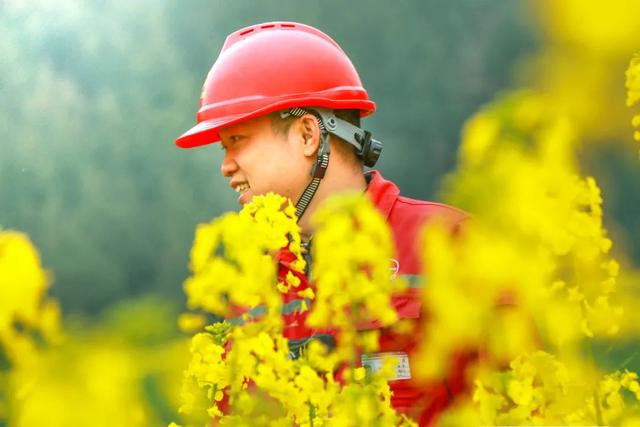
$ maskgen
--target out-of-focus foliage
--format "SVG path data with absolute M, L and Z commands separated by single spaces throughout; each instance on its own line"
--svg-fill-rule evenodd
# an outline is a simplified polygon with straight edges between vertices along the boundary
M 437 226 L 427 229 L 424 240 L 424 265 L 428 266 L 428 283 L 423 294 L 423 304 L 431 315 L 425 321 L 425 333 L 416 372 L 427 378 L 444 376 L 449 361 L 460 349 L 478 348 L 482 356 L 469 378 L 476 382 L 472 400 L 461 400 L 461 406 L 443 419 L 444 425 L 480 424 L 485 425 L 532 425 L 618 424 L 633 413 L 623 398 L 622 387 L 640 396 L 636 373 L 626 371 L 603 375 L 598 363 L 584 351 L 599 342 L 638 338 L 637 328 L 624 311 L 637 312 L 640 307 L 640 295 L 636 286 L 617 286 L 621 266 L 610 254 L 612 242 L 602 224 L 602 196 L 593 177 L 582 178 L 574 155 L 579 141 L 571 119 L 555 108 L 551 96 L 528 91 L 507 94 L 484 108 L 469 121 L 464 130 L 458 169 L 446 182 L 445 198 L 474 216 L 461 236 L 452 236 Z M 454 302 L 457 310 L 449 309 Z
M 554 107 L 571 118 L 575 128 L 581 135 L 579 140 L 583 143 L 628 140 L 628 134 L 623 131 L 628 125 L 629 112 L 625 108 L 624 100 L 625 94 L 623 82 L 620 78 L 632 54 L 637 51 L 640 34 L 640 3 L 633 0 L 615 0 L 608 2 L 584 2 L 577 0 L 562 1 L 545 0 L 529 2 L 538 23 L 542 40 L 540 51 L 526 64 L 528 80 L 536 89 L 553 94 Z
M 29 361 L 36 350 L 38 341 L 55 341 L 60 339 L 59 324 L 59 309 L 56 301 L 48 298 L 47 293 L 50 283 L 48 274 L 41 265 L 39 254 L 27 236 L 16 231 L 4 231 L 0 229 L 0 360 L 3 366 L 29 365 Z
M 638 274 L 621 265 L 609 254 L 612 242 L 603 226 L 602 196 L 593 177 L 582 178 L 578 157 L 590 144 L 624 138 L 629 129 L 622 88 L 624 67 L 638 43 L 638 2 L 618 1 L 608 5 L 570 1 L 531 3 L 539 12 L 539 19 L 546 31 L 542 51 L 530 61 L 529 90 L 504 95 L 475 115 L 465 126 L 457 171 L 446 180 L 445 198 L 475 215 L 463 238 L 453 240 L 436 227 L 425 234 L 425 261 L 429 267 L 429 287 L 424 294 L 424 304 L 436 314 L 425 326 L 429 332 L 423 346 L 422 376 L 440 375 L 445 361 L 459 348 L 481 348 L 481 358 L 471 377 L 476 383 L 472 401 L 463 400 L 440 421 L 442 425 L 482 424 L 487 425 L 589 424 L 636 425 L 640 396 L 637 373 L 623 369 L 629 365 L 638 366 L 636 346 L 638 341 L 637 313 L 640 306 Z M 612 350 L 621 344 L 627 358 L 616 366 L 611 359 L 602 361 L 601 348 Z M 633 104 L 634 61 L 627 72 L 628 104 Z M 456 301 L 464 318 L 443 309 L 446 301 Z M 605 374 L 602 370 L 611 368 L 616 372 Z
M 155 297 L 148 297 L 114 307 L 105 313 L 100 322 L 79 318 L 67 318 L 65 331 L 61 330 L 60 314 L 56 301 L 48 297 L 49 275 L 41 265 L 38 252 L 25 234 L 13 231 L 0 231 L 0 425 L 9 427 L 36 426 L 64 427 L 73 426 L 145 426 L 165 424 L 176 417 L 183 366 L 187 363 L 188 342 L 177 335 L 174 319 L 177 314 L 176 305 Z
M 148 297 L 116 306 L 106 312 L 100 321 L 72 317 L 67 320 L 63 337 L 48 345 L 44 343 L 30 349 L 29 354 L 21 354 L 20 362 L 1 369 L 0 425 L 11 427 L 43 425 L 54 427 L 81 426 L 112 426 L 116 425 L 139 426 L 162 425 L 177 417 L 183 368 L 188 361 L 188 341 L 177 335 L 174 320 L 177 314 L 175 306 L 155 297 Z M 186 417 L 185 420 L 202 425 L 205 418 Z
M 632 59 L 626 72 L 627 101 L 627 106 L 631 107 L 640 102 L 640 53 L 636 53 Z M 633 115 L 632 124 L 635 128 L 640 128 L 640 113 Z M 634 134 L 634 139 L 640 141 L 640 130 L 637 130 Z
M 39 347 L 45 340 L 52 341 L 60 339 L 59 324 L 59 311 L 56 301 L 48 298 L 47 291 L 50 283 L 47 273 L 42 267 L 38 253 L 27 236 L 19 232 L 0 230 L 0 425 L 4 425 L 11 413 L 11 398 L 14 392 L 10 383 L 11 374 L 19 369 L 30 369 L 36 360 Z M 19 384 L 22 388 L 28 384 Z
M 640 262 L 640 236 L 640 169 L 635 156 L 628 156 L 628 146 L 633 144 L 629 131 L 629 122 L 633 114 L 625 106 L 626 93 L 623 76 L 632 54 L 638 51 L 640 35 L 640 3 L 634 0 L 615 0 L 607 2 L 579 1 L 530 0 L 529 7 L 540 37 L 540 45 L 537 53 L 519 65 L 520 81 L 524 86 L 549 95 L 554 108 L 570 119 L 580 145 L 575 154 L 586 172 L 595 176 L 605 193 L 605 221 L 617 243 L 617 247 L 625 254 L 621 262 Z

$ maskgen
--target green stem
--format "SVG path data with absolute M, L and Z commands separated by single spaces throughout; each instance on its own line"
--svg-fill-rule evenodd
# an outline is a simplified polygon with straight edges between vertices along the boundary
M 626 368 L 636 357 L 640 351 L 640 350 L 636 350 L 635 352 L 625 359 L 619 367 L 618 370 L 622 370 Z
M 314 427 L 314 423 L 313 421 L 315 417 L 315 413 L 314 408 L 310 400 L 308 400 L 307 403 L 309 407 L 309 417 L 310 427 Z
M 359 336 L 357 331 L 354 325 L 357 325 L 358 318 L 359 312 L 359 308 L 358 304 L 352 303 L 351 308 L 351 324 L 355 330 L 354 335 L 354 339 L 353 348 L 351 349 L 350 362 L 350 367 L 352 372 L 358 365 L 355 355 L 356 357 L 359 342 L 358 341 Z
M 596 414 L 597 420 L 597 424 L 602 426 L 605 425 L 603 420 L 601 406 L 600 407 L 600 402 L 597 390 L 597 386 L 594 392 L 594 399 Z
M 593 395 L 594 399 L 594 403 L 596 414 L 596 420 L 598 425 L 605 425 L 603 420 L 602 411 L 598 394 L 598 381 L 596 381 L 594 390 Z M 590 339 L 588 347 L 590 360 L 593 366 L 597 366 L 594 353 L 593 346 L 593 340 Z

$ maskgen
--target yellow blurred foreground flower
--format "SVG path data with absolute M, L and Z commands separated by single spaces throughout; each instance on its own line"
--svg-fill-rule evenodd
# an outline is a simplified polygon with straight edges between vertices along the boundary
M 59 336 L 59 308 L 57 302 L 48 298 L 46 294 L 50 284 L 49 276 L 42 266 L 36 249 L 25 234 L 13 231 L 0 231 L 0 352 L 4 353 L 11 364 L 25 364 L 36 350 L 36 336 L 40 336 L 48 340 L 56 340 Z
M 627 106 L 630 107 L 640 103 L 640 53 L 636 53 L 631 60 L 626 73 L 627 101 Z M 640 142 L 640 113 L 636 113 L 632 119 L 632 125 L 637 129 L 634 133 L 634 139 Z

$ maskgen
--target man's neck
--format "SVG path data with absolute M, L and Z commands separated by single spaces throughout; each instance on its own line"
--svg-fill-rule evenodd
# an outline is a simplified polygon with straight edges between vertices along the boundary
M 355 192 L 362 192 L 366 191 L 367 185 L 363 172 L 355 168 L 337 167 L 342 165 L 331 164 L 331 160 L 325 177 L 322 180 L 315 195 L 304 214 L 298 223 L 301 229 L 302 239 L 308 241 L 313 234 L 313 227 L 311 223 L 311 219 L 317 208 L 327 199 L 337 194 L 350 191 Z

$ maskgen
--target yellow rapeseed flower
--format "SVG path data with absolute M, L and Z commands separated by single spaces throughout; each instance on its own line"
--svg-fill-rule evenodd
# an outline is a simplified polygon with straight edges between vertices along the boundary
M 341 198 L 329 203 L 318 218 L 318 231 L 314 238 L 314 276 L 317 286 L 301 289 L 301 278 L 295 275 L 304 269 L 299 233 L 292 204 L 275 195 L 254 198 L 239 214 L 230 214 L 198 228 L 191 258 L 192 275 L 185 283 L 189 306 L 221 315 L 237 313 L 236 308 L 253 307 L 254 311 L 224 322 L 210 325 L 192 338 L 192 358 L 185 375 L 181 412 L 193 410 L 199 388 L 206 390 L 210 404 L 207 413 L 225 425 L 313 426 L 412 425 L 410 421 L 397 415 L 390 405 L 390 392 L 385 377 L 388 367 L 375 374 L 365 375 L 365 368 L 345 371 L 342 384 L 334 378 L 334 372 L 346 362 L 352 363 L 359 347 L 374 352 L 378 347 L 378 334 L 373 332 L 358 335 L 355 324 L 364 320 L 375 318 L 388 325 L 396 319 L 395 313 L 389 304 L 391 292 L 401 289 L 398 282 L 391 282 L 387 263 L 392 256 L 391 236 L 384 221 L 370 204 L 360 197 Z M 317 324 L 341 326 L 341 333 L 337 351 L 331 352 L 319 341 L 311 341 L 296 360 L 291 358 L 287 341 L 282 334 L 280 293 L 318 300 L 313 307 Z M 277 281 L 274 259 L 284 247 L 294 255 L 290 270 Z M 228 395 L 229 412 L 224 414 L 219 404 L 224 394 Z M 346 233 L 352 234 L 353 249 L 341 241 Z M 187 317 L 182 323 L 194 323 Z M 302 310 L 308 309 L 304 300 Z
M 46 339 L 55 340 L 59 337 L 59 325 L 60 311 L 56 302 L 47 298 L 46 293 L 50 284 L 49 276 L 41 265 L 39 256 L 36 249 L 25 234 L 13 231 L 0 231 L 0 351 L 4 352 L 12 364 L 24 364 L 29 360 L 31 355 L 36 349 L 32 334 L 39 333 Z
M 318 211 L 313 219 L 316 229 L 313 240 L 313 263 L 312 277 L 316 286 L 316 300 L 307 321 L 310 326 L 338 328 L 339 348 L 347 349 L 343 354 L 345 362 L 353 363 L 355 356 L 354 349 L 360 345 L 359 336 L 356 332 L 356 325 L 376 319 L 383 325 L 392 325 L 397 319 L 397 315 L 390 303 L 390 295 L 403 289 L 404 283 L 391 277 L 388 268 L 389 259 L 393 258 L 394 247 L 390 231 L 384 219 L 367 198 L 359 194 L 345 194 L 329 199 Z
M 640 102 L 640 53 L 636 53 L 631 60 L 628 68 L 626 72 L 626 76 L 627 98 L 626 102 L 629 107 L 633 106 Z M 633 126 L 638 129 L 634 133 L 634 139 L 640 142 L 640 113 L 633 115 L 632 122 Z

